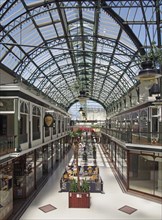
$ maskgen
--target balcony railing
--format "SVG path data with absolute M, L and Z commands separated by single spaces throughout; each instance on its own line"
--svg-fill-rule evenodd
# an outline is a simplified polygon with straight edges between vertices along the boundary
M 144 144 L 153 145 L 151 144 L 157 145 L 161 145 L 162 143 L 162 133 L 154 132 L 137 132 L 125 130 L 120 131 L 122 130 L 110 129 L 102 128 L 101 131 L 109 135 L 122 141 L 126 143 L 140 144 Z
M 10 153 L 14 152 L 15 151 L 14 142 L 14 136 L 1 136 L 0 139 L 0 156 Z

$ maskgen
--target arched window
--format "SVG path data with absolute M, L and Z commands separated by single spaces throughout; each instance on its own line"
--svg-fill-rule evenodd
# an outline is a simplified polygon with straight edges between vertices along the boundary
M 20 143 L 24 143 L 27 142 L 28 132 L 28 126 L 27 122 L 28 122 L 29 109 L 28 104 L 23 101 L 20 104 L 20 132 L 19 130 L 20 134 Z
M 33 140 L 40 139 L 41 133 L 40 127 L 41 117 L 41 112 L 39 107 L 35 106 L 33 106 L 32 115 L 32 128 Z

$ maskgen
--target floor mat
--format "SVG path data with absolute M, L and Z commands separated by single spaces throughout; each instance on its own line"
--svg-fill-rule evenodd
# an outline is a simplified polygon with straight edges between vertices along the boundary
M 46 213 L 56 209 L 58 209 L 50 204 L 49 204 L 41 207 L 39 207 L 40 210 Z
M 121 207 L 119 210 L 128 214 L 131 214 L 135 212 L 136 211 L 138 210 L 129 206 L 125 205 L 126 206 Z

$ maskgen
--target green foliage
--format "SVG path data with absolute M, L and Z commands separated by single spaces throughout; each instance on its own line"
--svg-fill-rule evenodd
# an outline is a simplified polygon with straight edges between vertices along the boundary
M 80 137 L 83 132 L 82 130 L 78 128 L 76 131 L 70 131 L 69 134 L 70 137 L 75 138 Z
M 152 49 L 149 50 L 145 55 L 141 56 L 142 61 L 151 60 L 156 62 L 154 63 L 161 64 L 162 64 L 162 49 L 157 47 L 155 42 L 152 42 Z
M 77 183 L 75 179 L 72 179 L 70 182 L 70 187 L 69 191 L 72 192 L 77 192 L 78 191 L 77 187 Z
M 81 191 L 84 192 L 89 192 L 90 188 L 90 184 L 88 183 L 86 179 L 84 179 L 82 180 Z
M 90 185 L 85 178 L 84 180 L 83 178 L 82 183 L 80 188 L 81 192 L 89 192 L 90 188 Z M 69 191 L 72 192 L 79 192 L 77 184 L 77 181 L 74 179 L 70 181 L 70 187 Z

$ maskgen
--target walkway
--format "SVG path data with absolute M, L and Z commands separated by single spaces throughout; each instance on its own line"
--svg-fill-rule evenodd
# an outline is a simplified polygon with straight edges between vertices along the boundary
M 68 154 L 64 159 L 59 165 L 56 170 L 40 192 L 32 202 L 20 219 L 23 220 L 46 220 L 62 219 L 61 220 L 67 219 L 69 220 L 73 219 L 78 220 L 82 219 L 99 220 L 105 219 L 106 220 L 121 220 L 119 219 L 127 220 L 125 219 L 134 220 L 162 220 L 162 204 L 156 203 L 152 201 L 148 200 L 128 194 L 122 191 L 107 161 L 100 148 L 97 151 L 97 163 L 100 168 L 100 175 L 103 180 L 104 184 L 104 193 L 91 193 L 91 205 L 90 209 L 68 208 L 68 192 L 60 192 L 59 182 L 66 165 L 68 164 L 70 159 Z M 38 208 L 49 204 L 57 208 L 56 209 L 45 213 Z M 122 206 L 129 206 L 128 208 L 126 207 L 127 211 L 131 211 L 130 207 L 135 209 L 133 213 L 129 214 L 119 210 Z

